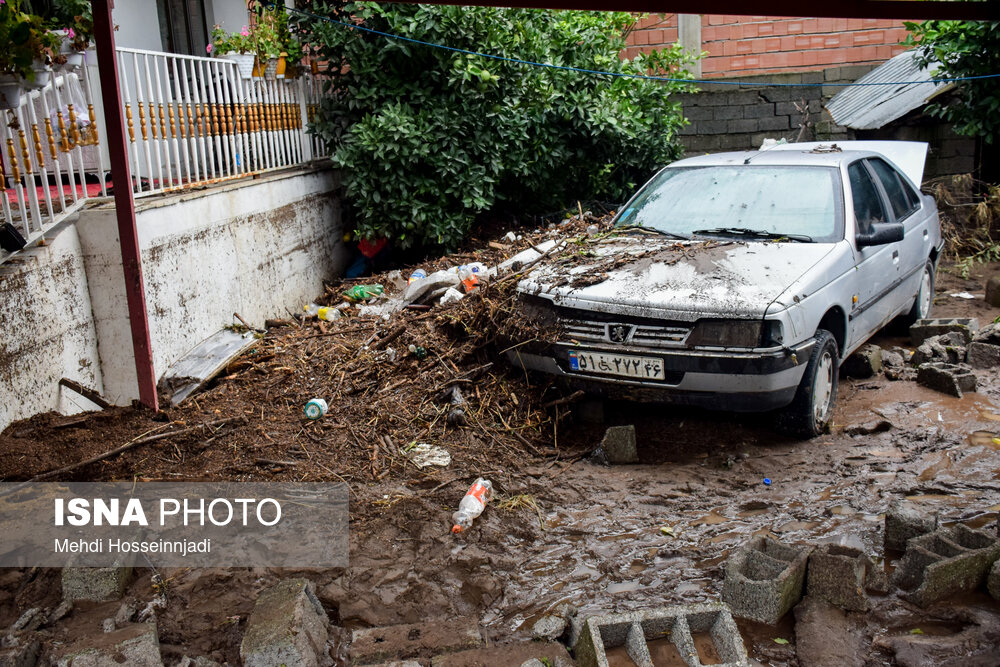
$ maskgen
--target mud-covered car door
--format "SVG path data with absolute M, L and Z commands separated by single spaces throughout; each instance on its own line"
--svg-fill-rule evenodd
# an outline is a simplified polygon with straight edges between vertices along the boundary
M 897 306 L 890 293 L 898 286 L 900 252 L 901 242 L 859 247 L 853 237 L 855 242 L 856 284 L 852 310 L 850 317 L 851 322 L 848 348 L 866 339 L 893 315 Z M 865 234 L 871 233 L 873 224 L 891 221 L 880 191 L 863 159 L 848 165 L 848 176 L 854 220 L 848 220 L 846 228 L 849 232 Z
M 904 225 L 904 238 L 900 252 L 899 275 L 897 279 L 901 282 L 895 299 L 900 307 L 905 307 L 918 289 L 921 276 L 921 270 L 927 262 L 931 248 L 929 224 L 934 212 L 921 207 L 921 199 L 905 178 L 900 175 L 894 167 L 880 158 L 869 158 L 868 163 L 882 188 L 894 220 Z

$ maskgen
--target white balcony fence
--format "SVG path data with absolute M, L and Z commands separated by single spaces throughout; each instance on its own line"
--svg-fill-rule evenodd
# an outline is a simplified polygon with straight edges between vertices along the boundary
M 127 148 L 132 174 L 132 188 L 137 197 L 203 186 L 305 163 L 325 154 L 321 142 L 305 130 L 316 113 L 321 92 L 321 82 L 310 75 L 282 79 L 242 78 L 235 63 L 227 60 L 121 48 L 117 52 L 124 115 L 127 123 Z M 99 131 L 88 68 L 57 73 L 45 87 L 23 94 L 18 108 L 0 113 L 6 117 L 0 128 L 3 151 L 0 167 L 3 190 L 0 202 L 5 222 L 11 224 L 29 244 L 81 207 L 87 199 L 107 196 L 114 186 L 104 165 L 109 164 Z M 10 256 L 10 252 L 0 251 L 0 263 Z

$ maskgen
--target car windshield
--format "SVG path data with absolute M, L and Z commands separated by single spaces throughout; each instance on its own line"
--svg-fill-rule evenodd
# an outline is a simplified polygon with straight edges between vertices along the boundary
M 641 190 L 615 222 L 620 226 L 641 226 L 687 237 L 694 235 L 748 237 L 776 239 L 786 236 L 797 241 L 831 242 L 843 238 L 843 227 L 838 222 L 838 171 L 831 167 L 730 165 L 722 166 L 666 168 Z

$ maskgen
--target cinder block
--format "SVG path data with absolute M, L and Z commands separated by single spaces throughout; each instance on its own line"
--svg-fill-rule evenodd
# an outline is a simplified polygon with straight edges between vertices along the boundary
M 868 344 L 861 347 L 847 358 L 841 365 L 840 371 L 843 376 L 860 379 L 870 378 L 878 374 L 882 368 L 882 350 L 878 345 Z
M 722 598 L 729 606 L 735 616 L 766 624 L 773 625 L 801 598 L 806 566 L 812 547 L 787 546 L 768 537 L 756 537 L 732 555 L 726 563 Z
M 77 642 L 59 658 L 52 661 L 59 667 L 119 667 L 124 664 L 133 667 L 163 667 L 160 651 L 157 629 L 155 622 L 128 626 L 113 632 L 87 637 Z
M 482 638 L 476 620 L 459 618 L 439 621 L 354 630 L 352 638 L 351 653 L 351 665 L 370 665 L 393 659 L 427 658 L 437 655 L 475 648 L 482 645 Z
M 920 511 L 904 501 L 897 500 L 891 504 L 885 514 L 884 527 L 884 549 L 889 550 L 904 551 L 909 539 L 932 532 L 938 528 L 938 519 L 936 514 Z
M 937 319 L 922 319 L 911 325 L 909 330 L 912 344 L 917 347 L 926 340 L 931 337 L 951 332 L 959 332 L 964 336 L 966 344 L 971 341 L 975 332 L 979 327 L 978 320 L 974 318 L 939 318 Z
M 699 656 L 701 651 L 713 650 L 725 667 L 748 667 L 749 663 L 741 635 L 726 605 L 717 603 L 668 607 L 661 609 L 588 617 L 573 649 L 579 667 L 609 667 L 608 651 L 624 646 L 628 656 L 637 666 L 648 667 L 654 665 L 653 654 L 672 653 L 674 661 L 680 660 L 692 667 L 700 667 L 703 663 Z M 667 657 L 662 664 L 672 664 Z M 666 639 L 667 645 L 660 643 Z
M 865 589 L 883 593 L 887 592 L 888 586 L 885 575 L 862 550 L 852 547 L 828 543 L 818 546 L 809 557 L 807 584 L 807 592 L 809 596 L 823 599 L 834 605 L 850 611 L 867 611 L 870 605 Z
M 989 573 L 987 581 L 987 589 L 991 596 L 1000 601 L 1000 560 L 997 560 L 993 565 Z
M 905 554 L 893 574 L 892 583 L 905 591 L 904 597 L 922 608 L 956 593 L 974 590 L 982 585 L 990 568 L 1000 557 L 1000 540 L 984 532 L 971 529 L 961 523 L 909 540 Z
M 62 581 L 63 599 L 71 602 L 76 600 L 100 602 L 120 599 L 131 580 L 133 571 L 131 567 L 67 567 L 62 569 Z
M 303 578 L 285 579 L 261 593 L 256 601 L 240 646 L 240 655 L 245 667 L 270 667 L 283 664 L 303 667 L 326 664 L 327 660 L 328 616 L 316 596 L 313 583 Z
M 940 362 L 923 363 L 918 367 L 917 378 L 918 383 L 934 390 L 961 398 L 965 392 L 975 392 L 977 387 L 976 376 L 967 368 L 959 365 Z

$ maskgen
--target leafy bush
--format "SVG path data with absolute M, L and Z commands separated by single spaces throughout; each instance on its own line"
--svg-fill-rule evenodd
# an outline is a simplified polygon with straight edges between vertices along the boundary
M 685 85 L 534 67 L 410 43 L 296 14 L 293 18 L 317 58 L 326 61 L 330 81 L 313 129 L 329 146 L 335 163 L 344 169 L 348 203 L 357 232 L 365 238 L 388 237 L 401 247 L 440 245 L 454 248 L 466 233 L 476 215 L 501 203 L 532 213 L 567 206 L 579 199 L 622 200 L 658 167 L 679 157 L 677 131 L 684 123 L 679 103 L 669 97 Z M 635 17 L 625 13 L 537 10 L 351 2 L 334 3 L 313 0 L 312 13 L 408 38 L 509 58 L 620 73 L 686 75 L 679 46 L 626 62 L 618 57 Z
M 918 62 L 923 66 L 932 65 L 934 78 L 962 78 L 1000 73 L 1000 22 L 931 20 L 922 23 L 904 22 L 910 32 L 903 44 L 918 47 Z M 988 144 L 994 144 L 1000 135 L 1000 79 L 988 78 L 961 82 L 958 96 L 943 104 L 934 103 L 928 106 L 928 112 L 954 123 L 956 132 L 969 136 L 980 136 Z

